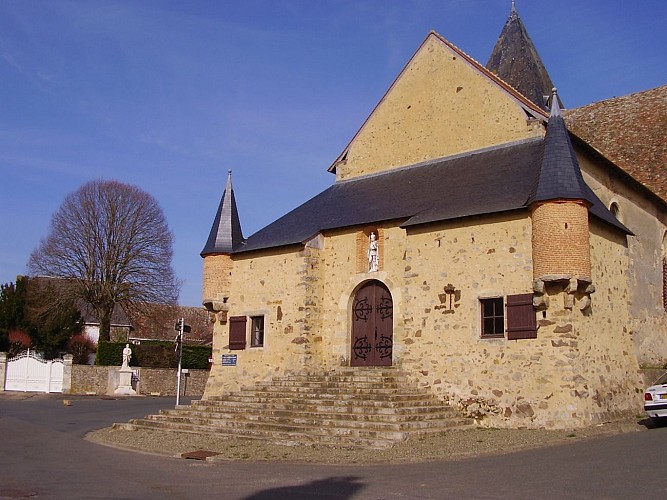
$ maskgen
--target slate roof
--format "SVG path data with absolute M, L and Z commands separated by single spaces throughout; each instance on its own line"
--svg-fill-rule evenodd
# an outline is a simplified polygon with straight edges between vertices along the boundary
M 578 200 L 588 201 L 592 205 L 596 200 L 590 197 L 591 192 L 588 188 L 583 179 L 578 161 L 569 137 L 568 131 L 560 111 L 557 95 L 554 88 L 552 99 L 551 113 L 547 127 L 542 155 L 540 172 L 534 193 L 531 198 L 531 202 L 561 199 Z
M 75 299 L 75 304 L 79 311 L 86 325 L 100 325 L 100 320 L 98 314 L 90 304 L 86 303 L 79 299 Z M 112 327 L 132 328 L 132 324 L 125 311 L 120 305 L 115 305 L 110 322 Z
M 397 220 L 402 228 L 433 222 L 523 209 L 527 208 L 538 181 L 539 164 L 542 160 L 544 139 L 536 138 L 483 149 L 478 151 L 444 158 L 368 176 L 338 182 L 297 208 L 256 233 L 233 249 L 237 253 L 305 243 L 319 232 L 339 228 Z M 591 201 L 590 213 L 627 234 L 631 234 L 608 210 L 586 185 L 585 197 Z
M 548 109 L 545 96 L 551 96 L 551 91 L 554 86 L 550 77 L 513 3 L 512 9 L 487 63 L 486 68 L 509 84 L 541 108 Z
M 231 171 L 228 171 L 227 183 L 224 191 L 207 241 L 200 255 L 203 257 L 206 255 L 220 253 L 231 253 L 234 246 L 243 240 L 243 236 L 231 179 Z
M 605 100 L 581 107 L 564 111 L 563 115 L 569 130 L 576 136 L 586 142 L 663 200 L 667 202 L 667 84 L 650 90 Z

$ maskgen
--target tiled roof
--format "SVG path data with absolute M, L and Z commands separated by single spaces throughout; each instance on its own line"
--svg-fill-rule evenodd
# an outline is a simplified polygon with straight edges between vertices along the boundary
M 206 310 L 200 307 L 193 307 L 162 304 L 145 304 L 139 313 L 132 318 L 133 328 L 131 338 L 145 340 L 174 340 L 176 335 L 175 325 L 181 317 L 185 319 L 185 324 L 191 326 L 191 332 L 185 334 L 185 342 L 189 344 L 193 343 L 209 345 L 212 341 L 213 331 L 213 325 Z
M 537 138 L 493 147 L 473 152 L 430 161 L 412 166 L 336 183 L 299 207 L 253 235 L 234 249 L 235 253 L 304 243 L 321 231 L 388 221 L 397 221 L 403 227 L 472 216 L 490 214 L 526 208 L 537 181 L 544 140 Z M 630 233 L 607 209 L 586 185 L 586 197 L 592 201 L 591 214 L 623 231 Z
M 609 99 L 563 112 L 569 130 L 594 148 L 658 196 L 667 202 L 667 85 L 646 91 Z

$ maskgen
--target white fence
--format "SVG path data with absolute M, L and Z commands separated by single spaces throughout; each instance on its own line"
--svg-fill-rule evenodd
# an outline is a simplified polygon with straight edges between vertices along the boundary
M 64 365 L 63 360 L 59 359 L 47 361 L 42 358 L 35 353 L 29 350 L 7 361 L 5 384 L 5 390 L 10 391 L 39 392 L 63 392 Z

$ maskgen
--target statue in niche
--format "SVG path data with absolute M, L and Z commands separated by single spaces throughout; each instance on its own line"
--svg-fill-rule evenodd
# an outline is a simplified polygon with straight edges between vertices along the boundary
M 369 272 L 377 272 L 379 269 L 379 253 L 378 244 L 375 232 L 371 232 L 370 237 L 368 253 Z

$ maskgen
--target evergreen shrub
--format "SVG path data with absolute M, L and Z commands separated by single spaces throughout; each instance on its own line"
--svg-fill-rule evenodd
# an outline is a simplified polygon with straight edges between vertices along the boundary
M 141 345 L 130 345 L 133 354 L 129 366 L 136 367 L 159 368 L 178 368 L 178 359 L 174 343 L 162 341 L 142 341 Z M 195 369 L 209 369 L 209 359 L 212 355 L 212 346 L 183 345 L 182 368 Z M 109 366 L 120 365 L 122 360 L 122 351 L 125 346 L 125 342 L 99 342 L 97 351 L 96 364 Z

